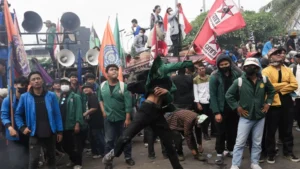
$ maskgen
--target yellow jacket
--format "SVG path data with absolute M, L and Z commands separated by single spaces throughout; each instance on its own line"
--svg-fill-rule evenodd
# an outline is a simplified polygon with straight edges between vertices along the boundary
M 268 77 L 268 78 L 274 87 L 277 93 L 275 94 L 272 106 L 280 106 L 281 104 L 281 103 L 278 92 L 279 93 L 281 93 L 283 95 L 288 94 L 293 92 L 298 88 L 298 84 L 297 81 L 290 68 L 283 66 L 281 66 L 281 71 L 282 75 L 281 79 L 281 83 L 278 83 L 278 79 L 279 75 L 278 71 L 275 67 L 271 66 L 266 67 L 268 68 L 263 69 L 262 74 Z

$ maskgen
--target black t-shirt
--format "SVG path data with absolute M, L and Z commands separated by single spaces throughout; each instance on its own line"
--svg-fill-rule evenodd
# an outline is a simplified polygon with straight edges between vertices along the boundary
M 97 109 L 95 113 L 94 111 L 90 116 L 88 123 L 91 129 L 100 129 L 104 127 L 103 117 L 102 114 L 99 103 L 97 95 L 93 93 L 92 95 L 88 96 L 88 101 L 87 99 L 88 104 L 86 105 L 88 105 L 88 109 L 95 108 Z
M 113 91 L 115 87 L 116 86 L 113 86 L 109 85 L 110 91 L 112 94 L 113 92 Z
M 48 111 L 46 107 L 45 96 L 46 92 L 45 91 L 42 95 L 38 96 L 33 94 L 35 102 L 36 114 L 36 136 L 41 138 L 45 138 L 49 137 L 53 134 L 51 130 L 50 124 L 48 116 Z
M 67 99 L 69 94 L 62 94 L 59 102 L 61 114 L 62 114 L 62 120 L 64 126 L 65 124 L 67 113 Z
M 287 52 L 290 52 L 292 50 L 288 47 L 291 46 L 293 49 L 294 51 L 296 49 L 294 39 L 292 39 L 290 38 L 287 42 Z

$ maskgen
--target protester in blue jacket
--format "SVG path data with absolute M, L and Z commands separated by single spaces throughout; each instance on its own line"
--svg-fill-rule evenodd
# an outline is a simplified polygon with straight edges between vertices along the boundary
M 266 56 L 268 53 L 273 47 L 272 43 L 273 41 L 273 37 L 270 37 L 268 42 L 266 42 L 263 48 L 262 52 L 262 56 Z
M 29 154 L 29 169 L 34 169 L 38 168 L 38 164 L 40 151 L 42 147 L 46 149 L 46 155 L 48 158 L 48 168 L 55 169 L 56 165 L 55 156 L 56 141 L 61 142 L 62 138 L 62 134 L 63 128 L 62 119 L 59 107 L 56 96 L 53 92 L 47 91 L 44 87 L 44 82 L 40 73 L 41 72 L 31 72 L 28 77 L 31 87 L 29 92 L 23 94 L 20 99 L 16 111 L 15 115 L 15 119 L 17 126 L 24 135 L 29 135 L 29 147 L 30 145 Z
M 6 138 L 9 142 L 8 147 L 9 151 L 8 152 L 9 159 L 8 163 L 12 169 L 23 169 L 27 168 L 28 164 L 28 155 L 29 145 L 28 147 L 29 141 L 29 137 L 24 135 L 17 129 L 16 124 L 12 124 L 11 119 L 11 110 L 10 97 L 8 96 L 3 100 L 1 108 L 1 118 L 2 122 L 6 129 Z M 21 95 L 27 91 L 28 83 L 29 83 L 26 77 L 21 76 L 21 77 L 15 79 L 14 82 L 14 87 L 16 90 L 15 94 L 12 99 L 12 103 L 13 113 L 15 113 Z

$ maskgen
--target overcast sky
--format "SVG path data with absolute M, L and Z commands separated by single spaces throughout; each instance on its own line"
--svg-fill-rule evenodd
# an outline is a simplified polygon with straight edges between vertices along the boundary
M 163 16 L 167 7 L 175 7 L 175 0 L 8 0 L 11 5 L 11 9 L 15 9 L 20 24 L 23 20 L 23 13 L 27 11 L 34 11 L 40 14 L 43 20 L 50 20 L 56 24 L 58 19 L 65 12 L 74 12 L 81 18 L 81 26 L 89 27 L 93 24 L 99 36 L 101 41 L 105 26 L 109 16 L 110 16 L 110 23 L 113 30 L 116 16 L 118 12 L 119 24 L 120 29 L 130 30 L 131 24 L 131 19 L 136 18 L 142 27 L 148 27 L 150 23 L 150 15 L 155 5 L 161 5 L 162 9 L 162 16 Z M 182 4 L 185 15 L 189 20 L 193 20 L 196 16 L 200 14 L 200 11 L 203 7 L 203 0 L 177 0 Z M 244 7 L 245 10 L 253 10 L 258 11 L 259 8 L 271 0 L 240 0 L 240 4 Z M 210 8 L 214 1 L 215 0 L 206 0 L 206 11 Z M 239 0 L 234 0 L 237 5 Z M 42 30 L 45 31 L 46 27 Z

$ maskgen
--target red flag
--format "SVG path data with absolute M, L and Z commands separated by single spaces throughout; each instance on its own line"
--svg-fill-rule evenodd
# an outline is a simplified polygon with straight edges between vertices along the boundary
M 236 5 L 233 0 L 216 0 L 208 14 L 208 16 L 209 24 L 212 30 L 219 36 L 223 34 L 231 32 L 242 28 L 246 26 L 246 24 L 241 13 L 239 9 Z
M 206 59 L 212 60 L 216 59 L 217 56 L 221 53 L 221 49 L 219 45 L 216 41 L 216 37 L 210 27 L 207 19 L 206 19 L 202 28 L 196 38 L 193 45 L 194 47 L 195 52 L 199 54 L 203 54 L 208 58 Z
M 111 64 L 115 64 L 119 66 L 119 74 L 118 79 L 121 81 L 123 81 L 123 76 L 122 71 L 121 62 L 116 45 L 114 38 L 109 22 L 107 22 L 106 28 L 104 32 L 102 43 L 98 58 L 99 64 L 100 69 L 103 75 L 107 78 L 106 72 L 105 69 L 107 65 Z
M 168 52 L 168 47 L 166 43 L 164 42 L 166 41 L 158 41 L 157 38 L 157 25 L 155 25 L 153 29 L 152 36 L 151 54 L 150 63 L 159 55 L 161 55 L 166 56 Z
M 192 31 L 192 26 L 189 22 L 185 16 L 183 12 L 182 6 L 181 5 L 178 9 L 179 14 L 178 17 L 178 23 L 180 24 L 181 34 L 182 34 L 182 38 L 185 39 L 186 34 L 187 34 Z M 169 31 L 168 26 L 168 13 L 166 13 L 163 20 L 164 28 L 164 29 L 167 33 Z

